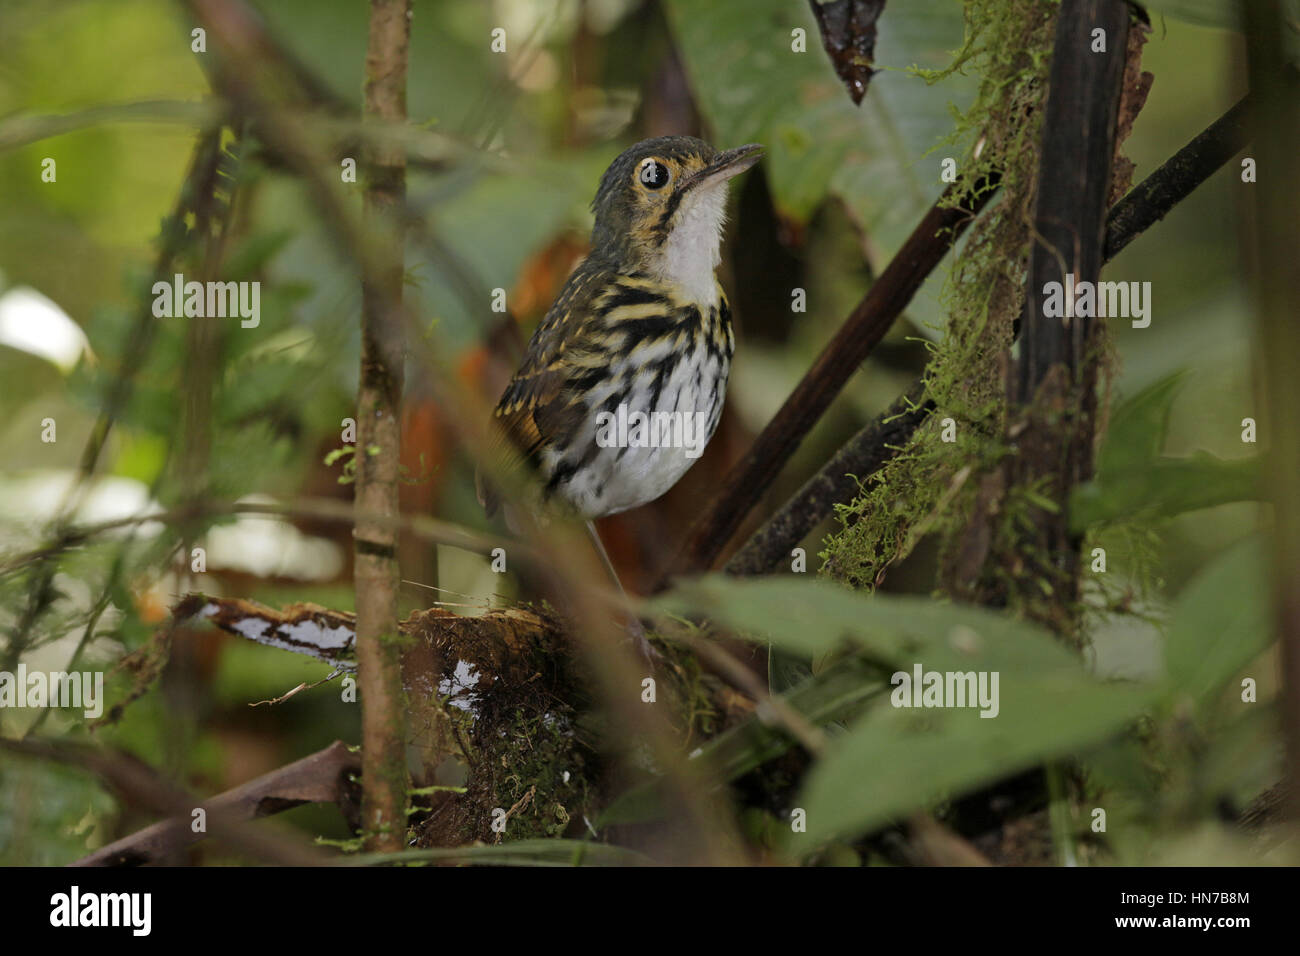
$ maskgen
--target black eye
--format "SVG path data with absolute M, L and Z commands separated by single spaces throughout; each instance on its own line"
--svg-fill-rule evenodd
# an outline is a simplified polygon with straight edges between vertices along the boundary
M 645 159 L 641 164 L 638 171 L 638 177 L 641 184 L 647 189 L 656 190 L 666 185 L 670 177 L 669 171 L 665 165 L 653 159 Z

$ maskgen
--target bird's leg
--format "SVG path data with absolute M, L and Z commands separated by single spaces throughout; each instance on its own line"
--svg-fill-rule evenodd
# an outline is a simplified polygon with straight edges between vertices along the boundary
M 625 604 L 630 608 L 630 601 L 595 526 L 594 521 L 588 520 L 586 526 L 595 547 L 608 573 Z M 638 649 L 646 660 L 652 662 L 659 656 L 647 640 L 643 626 L 635 614 L 629 611 L 628 619 L 624 627 L 637 645 Z

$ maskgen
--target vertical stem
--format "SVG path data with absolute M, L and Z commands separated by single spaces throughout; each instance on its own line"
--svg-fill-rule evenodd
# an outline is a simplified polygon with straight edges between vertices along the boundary
M 397 851 L 404 847 L 407 774 L 404 709 L 397 624 L 400 572 L 397 556 L 398 530 L 391 524 L 365 518 L 369 515 L 392 518 L 399 514 L 400 426 L 405 354 L 400 310 L 404 267 L 400 212 L 405 200 L 405 159 L 400 147 L 369 146 L 363 218 L 379 250 L 380 269 L 362 277 L 362 343 L 358 408 L 355 545 L 355 573 L 359 686 L 362 706 L 363 784 L 362 816 L 367 848 L 372 852 Z M 372 0 L 366 67 L 364 115 L 397 122 L 405 119 L 410 0 Z
M 1285 791 L 1291 804 L 1284 810 L 1292 821 L 1300 820 L 1300 431 L 1295 418 L 1300 405 L 1300 376 L 1297 372 L 1297 358 L 1300 354 L 1300 290 L 1295 277 L 1296 250 L 1300 248 L 1300 198 L 1295 179 L 1300 170 L 1300 102 L 1293 68 L 1288 64 L 1284 39 L 1292 29 L 1278 0 L 1257 0 L 1244 5 L 1251 96 L 1257 107 L 1255 149 L 1257 184 L 1238 186 L 1253 193 L 1253 277 L 1258 326 L 1258 361 L 1262 376 L 1260 429 L 1267 437 L 1267 478 L 1274 507 L 1273 570 L 1274 616 L 1280 644 L 1282 675 L 1282 728 L 1286 745 Z
M 1089 477 L 1095 425 L 1097 346 L 1092 320 L 1080 316 L 1061 318 L 1044 314 L 1047 283 L 1060 283 L 1071 315 L 1070 291 L 1081 282 L 1096 283 L 1103 263 L 1102 247 L 1114 154 L 1116 122 L 1126 57 L 1129 10 L 1121 0 L 1063 0 L 1058 18 L 1044 122 L 1034 221 L 1036 240 L 1031 253 L 1020 359 L 1011 391 L 1020 414 L 1013 415 L 1013 440 L 1019 452 L 1012 465 L 1013 485 L 1047 496 L 1055 507 L 1033 509 L 1034 529 L 1021 552 L 1029 568 L 1019 579 L 1030 612 L 1066 637 L 1074 634 L 1079 542 L 1070 532 L 1067 507 L 1072 485 Z

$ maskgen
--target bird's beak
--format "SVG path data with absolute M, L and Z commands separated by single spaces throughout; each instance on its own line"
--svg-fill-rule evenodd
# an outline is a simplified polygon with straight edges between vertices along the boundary
M 761 157 L 763 148 L 761 144 L 752 143 L 719 153 L 712 162 L 696 173 L 685 183 L 685 189 L 689 190 L 727 180 L 747 170 L 757 163 Z

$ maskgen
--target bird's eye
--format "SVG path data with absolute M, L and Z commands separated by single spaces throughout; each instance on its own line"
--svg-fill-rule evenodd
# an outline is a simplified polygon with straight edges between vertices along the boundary
M 650 157 L 642 161 L 638 171 L 638 179 L 645 188 L 652 190 L 658 190 L 668 183 L 670 176 L 669 169 L 662 163 Z

